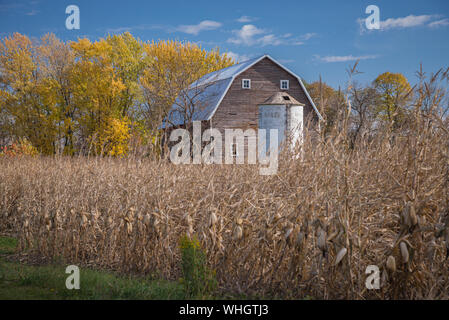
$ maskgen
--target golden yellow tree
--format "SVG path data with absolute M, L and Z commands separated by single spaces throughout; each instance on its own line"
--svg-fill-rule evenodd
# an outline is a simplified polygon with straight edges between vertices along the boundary
M 61 153 L 68 155 L 90 152 L 118 156 L 127 154 L 129 140 L 158 144 L 160 136 L 156 128 L 180 91 L 205 74 L 232 65 L 234 61 L 217 50 L 207 51 L 194 44 L 171 41 L 144 43 L 130 34 L 111 35 L 93 42 L 85 38 L 65 43 L 52 34 L 44 35 L 41 39 L 31 41 L 27 36 L 16 33 L 0 41 L 0 143 L 26 138 L 40 153 L 49 154 Z
M 406 110 L 407 104 L 412 97 L 412 89 L 408 81 L 405 76 L 399 73 L 394 73 L 386 72 L 379 75 L 374 81 L 374 86 L 378 92 L 380 97 L 380 104 L 378 105 L 377 112 L 380 119 L 385 121 L 393 128 L 399 127 L 404 121 L 406 117 Z
M 41 38 L 41 42 L 38 48 L 40 71 L 42 74 L 42 81 L 44 88 L 42 95 L 48 105 L 52 105 L 55 112 L 56 129 L 57 133 L 55 145 L 55 152 L 70 155 L 74 154 L 75 150 L 75 141 L 74 134 L 76 131 L 76 119 L 79 111 L 74 101 L 73 82 L 73 76 L 75 64 L 75 55 L 69 44 L 64 43 L 53 34 L 48 34 Z
M 145 43 L 145 51 L 149 59 L 146 67 L 141 78 L 141 81 L 144 91 L 146 106 L 146 118 L 154 125 L 150 126 L 154 128 L 161 124 L 162 120 L 166 115 L 181 90 L 185 89 L 196 80 L 208 73 L 228 67 L 234 64 L 233 60 L 225 54 L 221 54 L 218 48 L 210 51 L 208 51 L 195 44 L 168 40 L 164 41 Z
M 2 115 L 6 113 L 7 123 L 2 123 L 2 129 L 9 132 L 11 139 L 17 140 L 23 137 L 25 138 L 42 153 L 50 154 L 55 152 L 55 143 L 57 132 L 56 126 L 57 116 L 53 104 L 49 103 L 48 99 L 45 95 L 47 89 L 43 79 L 41 67 L 38 54 L 38 47 L 26 36 L 15 32 L 12 36 L 4 38 L 0 43 L 0 68 L 1 72 L 0 81 L 0 106 Z
M 121 112 L 121 103 L 122 93 L 126 88 L 122 81 L 115 73 L 111 55 L 111 45 L 103 39 L 96 42 L 92 42 L 88 39 L 80 39 L 76 42 L 72 42 L 71 47 L 74 51 L 76 63 L 73 73 L 75 103 L 80 107 L 80 113 L 78 121 L 78 126 L 82 148 L 91 150 L 90 146 L 94 146 L 93 150 L 97 153 L 101 153 L 104 148 L 103 142 L 105 133 L 104 130 L 109 127 L 109 122 L 113 119 L 120 118 Z

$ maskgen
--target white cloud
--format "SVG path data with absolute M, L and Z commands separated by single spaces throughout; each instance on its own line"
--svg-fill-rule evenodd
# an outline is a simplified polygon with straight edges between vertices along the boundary
M 343 56 L 328 56 L 322 57 L 318 55 L 315 55 L 314 58 L 323 62 L 329 63 L 340 62 L 346 62 L 351 61 L 362 60 L 373 59 L 378 58 L 378 55 L 373 55 L 355 56 L 351 55 Z
M 257 45 L 261 46 L 265 46 L 269 45 L 273 46 L 284 45 L 301 45 L 305 43 L 301 40 L 307 40 L 314 36 L 314 33 L 310 33 L 294 38 L 291 33 L 287 33 L 279 36 L 257 27 L 251 24 L 247 24 L 238 30 L 233 30 L 234 37 L 232 37 L 227 40 L 230 43 L 237 44 L 237 45 L 241 44 L 249 46 Z
M 118 27 L 116 28 L 107 28 L 106 31 L 108 33 L 122 33 L 128 31 L 130 31 L 134 28 L 130 27 Z
M 21 8 L 25 5 L 24 4 L 18 3 L 0 3 L 0 12 L 5 12 L 13 10 L 20 8 Z
M 437 27 L 448 26 L 449 24 L 449 18 L 445 18 L 447 19 L 443 19 L 441 20 L 435 21 L 429 24 L 429 27 L 435 28 Z
M 240 30 L 234 30 L 233 33 L 234 33 L 236 37 L 228 39 L 228 42 L 235 44 L 239 44 L 252 45 L 256 44 L 259 41 L 254 37 L 256 36 L 265 33 L 266 31 L 262 29 L 260 29 L 253 25 L 249 24 L 248 25 L 244 25 Z
M 432 15 L 422 15 L 418 16 L 410 15 L 409 16 L 400 18 L 390 18 L 384 21 L 380 21 L 380 28 L 384 30 L 396 28 L 406 28 L 424 25 L 426 23 L 435 17 Z
M 222 23 L 214 21 L 209 20 L 205 20 L 196 25 L 181 25 L 175 29 L 178 31 L 189 34 L 197 35 L 202 31 L 210 30 L 214 30 L 222 26 Z
M 258 19 L 253 17 L 247 16 L 242 16 L 235 21 L 237 21 L 241 23 L 248 23 L 256 20 Z
M 449 25 L 449 19 L 444 19 L 440 20 L 431 22 L 432 20 L 437 19 L 441 17 L 441 15 L 419 15 L 417 16 L 413 15 L 409 15 L 405 17 L 394 18 L 390 18 L 380 22 L 380 30 L 382 31 L 394 29 L 399 29 L 415 27 L 422 26 L 426 25 L 430 27 L 435 27 Z M 360 27 L 360 35 L 368 31 L 376 31 L 374 30 L 367 30 L 365 23 L 365 18 L 360 18 L 356 20 Z
M 268 34 L 258 39 L 258 42 L 263 46 L 270 45 L 277 46 L 283 44 L 285 44 L 285 40 L 277 37 L 273 34 Z
M 238 63 L 238 62 L 242 62 L 250 59 L 251 57 L 248 55 L 235 53 L 231 51 L 230 51 L 226 53 L 227 55 L 228 56 Z
M 34 9 L 32 9 L 32 10 L 26 13 L 26 15 L 31 16 L 33 16 L 39 13 L 39 11 Z
M 39 13 L 40 11 L 29 7 L 35 5 L 39 3 L 36 1 L 31 1 L 28 5 L 24 3 L 19 3 L 12 1 L 8 1 L 11 3 L 2 3 L 7 1 L 0 1 L 0 12 L 10 12 L 14 14 L 18 14 L 22 15 L 23 14 L 29 16 L 33 16 Z
M 301 39 L 306 41 L 317 35 L 316 33 L 307 33 L 305 34 L 300 37 Z

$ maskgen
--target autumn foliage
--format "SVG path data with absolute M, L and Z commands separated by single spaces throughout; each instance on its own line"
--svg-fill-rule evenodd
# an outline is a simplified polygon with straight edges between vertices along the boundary
M 38 155 L 38 151 L 34 148 L 28 140 L 24 139 L 20 139 L 18 143 L 13 143 L 9 145 L 0 147 L 0 157 L 4 156 L 11 157 L 30 156 L 34 156 Z
M 217 50 L 207 51 L 196 45 L 177 41 L 144 42 L 127 33 L 109 36 L 94 42 L 84 38 L 65 43 L 52 34 L 45 35 L 38 41 L 33 41 L 24 35 L 16 33 L 0 41 L 0 136 L 3 142 L 25 138 L 42 154 L 63 154 L 67 155 L 82 154 L 123 156 L 129 153 L 130 138 L 143 144 L 157 145 L 157 127 L 181 88 L 205 74 L 234 64 L 232 60 Z

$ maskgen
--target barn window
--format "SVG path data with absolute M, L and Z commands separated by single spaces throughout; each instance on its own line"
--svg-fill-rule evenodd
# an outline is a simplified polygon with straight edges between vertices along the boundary
M 233 157 L 237 157 L 238 156 L 237 145 L 238 144 L 234 143 L 232 145 L 232 155 Z
M 289 88 L 289 80 L 281 80 L 280 83 L 280 88 L 283 90 L 288 90 Z
M 250 89 L 251 87 L 251 80 L 249 79 L 243 79 L 242 82 L 242 88 L 245 89 Z

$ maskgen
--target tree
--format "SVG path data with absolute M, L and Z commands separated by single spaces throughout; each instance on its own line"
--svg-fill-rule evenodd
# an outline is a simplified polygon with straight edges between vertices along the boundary
M 40 39 L 30 40 L 27 36 L 16 33 L 0 40 L 0 140 L 2 144 L 26 139 L 41 153 L 71 155 L 90 152 L 118 156 L 127 154 L 130 140 L 139 148 L 147 142 L 158 145 L 157 129 L 176 97 L 194 81 L 207 73 L 232 65 L 234 61 L 217 50 L 207 51 L 194 44 L 171 41 L 144 43 L 130 34 L 111 35 L 93 42 L 85 38 L 70 42 L 63 42 L 52 34 L 45 35 Z
M 387 122 L 391 129 L 395 129 L 399 128 L 405 122 L 407 114 L 407 104 L 412 97 L 412 89 L 405 76 L 399 73 L 395 73 L 385 72 L 376 78 L 373 83 L 374 87 L 380 95 L 380 103 L 377 110 L 380 119 Z
M 120 35 L 109 36 L 104 40 L 108 45 L 108 52 L 115 76 L 122 82 L 125 88 L 121 93 L 121 99 L 119 109 L 120 114 L 124 117 L 136 112 L 137 110 L 132 108 L 138 105 L 143 101 L 143 97 L 141 87 L 139 83 L 140 78 L 143 72 L 147 67 L 151 57 L 147 56 L 145 51 L 143 42 L 133 37 L 128 31 Z
M 79 134 L 78 148 L 85 151 L 90 150 L 93 145 L 95 153 L 102 154 L 105 146 L 103 144 L 105 140 L 105 131 L 109 126 L 109 122 L 114 119 L 118 119 L 123 116 L 123 92 L 127 88 L 115 71 L 111 54 L 111 45 L 103 39 L 92 43 L 89 39 L 80 39 L 76 42 L 72 42 L 71 47 L 74 52 L 76 59 L 76 64 L 73 72 L 74 84 L 75 102 L 80 108 L 77 120 L 77 127 Z
M 362 87 L 354 84 L 351 89 L 350 93 L 351 105 L 351 127 L 352 145 L 356 141 L 358 137 L 362 137 L 366 135 L 371 135 L 374 128 L 373 127 L 375 123 L 376 114 L 376 110 L 379 103 L 379 96 L 376 90 L 372 87 Z
M 74 102 L 73 81 L 73 75 L 75 64 L 75 56 L 73 51 L 69 45 L 60 40 L 53 34 L 48 34 L 41 38 L 41 42 L 38 48 L 40 70 L 42 74 L 42 81 L 45 89 L 42 93 L 47 104 L 52 105 L 55 112 L 55 123 L 57 135 L 54 144 L 56 153 L 71 155 L 75 152 L 74 143 L 74 138 L 76 117 L 78 110 L 77 106 Z
M 335 126 L 338 116 L 345 104 L 343 95 L 340 90 L 336 90 L 322 81 L 320 76 L 319 81 L 316 81 L 309 84 L 305 83 L 306 88 L 322 116 L 323 116 L 325 123 L 323 130 L 324 136 Z
M 187 90 L 192 83 L 208 73 L 228 67 L 234 64 L 233 60 L 225 54 L 220 54 L 219 49 L 215 49 L 209 52 L 195 44 L 179 42 L 180 41 L 161 41 L 157 43 L 153 42 L 145 44 L 145 52 L 150 59 L 141 79 L 143 87 L 146 104 L 145 112 L 146 118 L 151 124 L 147 127 L 154 129 L 162 123 L 162 121 L 181 92 Z
M 55 152 L 55 148 L 54 141 L 56 140 L 57 132 L 56 126 L 57 120 L 57 114 L 53 105 L 48 103 L 46 95 L 46 87 L 43 78 L 38 53 L 38 46 L 31 41 L 28 37 L 15 32 L 12 36 L 4 38 L 0 43 L 0 106 L 3 120 L 1 129 L 7 131 L 12 139 L 27 138 L 41 153 L 50 154 Z

